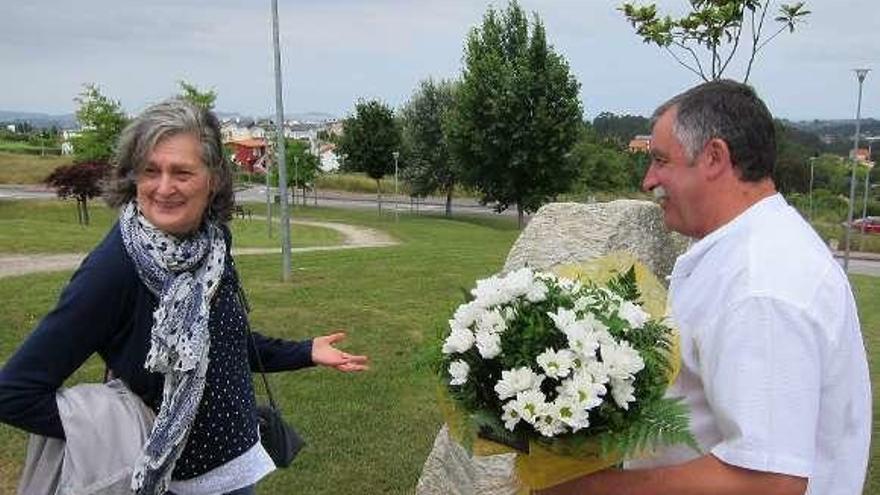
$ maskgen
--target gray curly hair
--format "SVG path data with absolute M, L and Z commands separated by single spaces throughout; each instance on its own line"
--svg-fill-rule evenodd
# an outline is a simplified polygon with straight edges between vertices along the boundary
M 114 159 L 114 168 L 110 178 L 105 199 L 109 205 L 118 208 L 126 204 L 136 197 L 137 178 L 146 164 L 149 155 L 159 142 L 169 137 L 180 134 L 190 134 L 197 137 L 201 145 L 203 162 L 211 173 L 213 189 L 206 213 L 207 217 L 223 223 L 228 222 L 231 218 L 234 201 L 232 169 L 225 157 L 220 134 L 220 124 L 214 113 L 182 99 L 175 98 L 152 105 L 130 122 L 122 132 L 117 143 Z

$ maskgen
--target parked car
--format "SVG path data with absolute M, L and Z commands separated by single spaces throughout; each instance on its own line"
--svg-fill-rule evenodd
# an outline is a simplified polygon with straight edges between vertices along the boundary
M 852 222 L 853 229 L 860 231 L 864 228 L 864 232 L 869 233 L 880 233 L 880 217 L 867 217 L 863 218 L 857 219 Z

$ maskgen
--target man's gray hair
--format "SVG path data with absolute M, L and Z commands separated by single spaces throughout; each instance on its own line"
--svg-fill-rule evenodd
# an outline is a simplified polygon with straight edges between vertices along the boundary
M 719 80 L 704 83 L 676 96 L 659 106 L 651 118 L 655 121 L 669 110 L 676 110 L 673 132 L 684 148 L 688 161 L 693 161 L 702 151 L 708 141 L 716 137 L 727 143 L 733 164 L 740 172 L 741 180 L 752 182 L 773 176 L 776 159 L 775 127 L 770 112 L 751 87 L 731 80 Z
M 201 158 L 211 174 L 212 194 L 205 216 L 221 222 L 227 222 L 231 217 L 234 201 L 232 169 L 225 157 L 220 134 L 220 124 L 214 113 L 182 99 L 175 98 L 150 106 L 128 124 L 119 137 L 114 158 L 114 167 L 106 196 L 107 203 L 114 207 L 121 207 L 136 197 L 137 178 L 145 166 L 150 154 L 158 143 L 167 138 L 181 134 L 190 134 L 197 138 L 201 146 Z

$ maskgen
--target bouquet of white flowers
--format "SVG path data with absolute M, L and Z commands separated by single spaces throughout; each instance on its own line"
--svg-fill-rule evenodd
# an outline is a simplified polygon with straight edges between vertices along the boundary
M 684 442 L 696 446 L 689 431 L 686 405 L 663 395 L 674 373 L 677 358 L 672 351 L 675 333 L 662 318 L 653 318 L 643 307 L 634 268 L 618 273 L 605 284 L 573 279 L 525 268 L 479 281 L 470 293 L 472 300 L 458 307 L 449 323 L 449 331 L 442 345 L 443 362 L 442 371 L 449 393 L 467 417 L 469 424 L 483 437 L 526 451 L 536 443 L 573 458 L 589 443 L 591 453 L 602 457 L 616 460 L 659 445 Z

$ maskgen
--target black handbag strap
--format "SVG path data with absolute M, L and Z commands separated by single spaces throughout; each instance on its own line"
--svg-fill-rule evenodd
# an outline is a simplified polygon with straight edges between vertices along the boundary
M 237 280 L 237 291 L 239 300 L 246 314 L 244 319 L 249 342 L 249 345 L 252 347 L 259 371 L 269 400 L 270 406 L 274 409 L 278 409 L 271 390 L 261 358 L 260 353 L 257 347 L 249 321 L 249 314 L 251 309 L 247 298 L 241 285 Z M 236 273 L 236 279 L 238 278 Z

